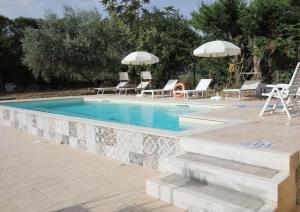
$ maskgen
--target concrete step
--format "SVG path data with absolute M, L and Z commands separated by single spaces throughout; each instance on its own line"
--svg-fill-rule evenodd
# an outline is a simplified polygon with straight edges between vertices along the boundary
M 294 154 L 292 155 L 288 153 L 280 152 L 270 149 L 261 149 L 249 148 L 235 144 L 229 144 L 218 142 L 200 139 L 195 137 L 189 136 L 191 137 L 182 137 L 180 141 L 181 141 L 181 150 L 184 152 L 192 152 L 213 157 L 230 160 L 236 161 L 257 166 L 266 167 L 271 169 L 288 171 L 295 170 L 298 162 L 298 155 Z
M 283 197 L 290 191 L 289 187 L 295 185 L 287 184 L 291 181 L 286 182 L 289 176 L 289 172 L 280 172 L 276 170 L 264 167 L 260 167 L 234 161 L 212 157 L 196 153 L 192 153 L 188 152 L 176 157 L 170 157 L 159 161 L 159 170 L 164 173 L 175 173 L 187 177 L 200 180 L 200 181 L 210 183 L 224 187 L 241 192 L 250 194 L 258 197 L 276 202 Z
M 151 179 L 146 182 L 146 190 L 148 194 L 161 200 L 172 204 L 177 207 L 194 212 L 201 212 L 205 211 L 214 212 L 251 212 L 255 211 L 266 212 L 270 212 L 276 210 L 276 205 L 271 202 L 267 202 L 251 195 L 246 194 L 216 185 L 205 182 L 192 179 L 176 174 L 172 174 L 170 175 L 164 175 Z

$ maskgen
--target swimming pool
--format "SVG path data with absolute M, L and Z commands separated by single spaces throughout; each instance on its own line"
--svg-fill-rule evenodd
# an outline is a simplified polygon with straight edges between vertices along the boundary
M 152 128 L 175 131 L 182 131 L 194 128 L 204 127 L 205 123 L 202 122 L 198 124 L 188 124 L 183 122 L 180 118 L 181 115 L 198 112 L 207 112 L 218 107 L 218 106 L 199 105 L 177 104 L 144 103 L 140 102 L 120 101 L 115 101 L 103 100 L 99 101 L 91 100 L 86 100 L 82 98 L 76 98 L 74 99 L 65 99 L 45 100 L 1 103 L 1 105 L 18 108 L 57 114 L 91 119 L 95 120 L 113 122 Z

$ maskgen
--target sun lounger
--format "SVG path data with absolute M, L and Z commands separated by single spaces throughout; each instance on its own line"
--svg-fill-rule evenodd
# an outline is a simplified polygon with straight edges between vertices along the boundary
M 127 86 L 129 81 L 128 73 L 126 72 L 119 72 L 120 83 L 117 86 L 113 87 L 96 88 L 94 89 L 97 91 L 97 95 L 101 94 L 100 93 L 100 91 L 102 95 L 103 95 L 105 91 L 115 91 L 117 94 L 118 89 L 123 88 Z
M 147 88 L 150 84 L 152 79 L 151 73 L 148 71 L 144 71 L 142 72 L 141 73 L 141 80 L 142 80 L 140 84 L 137 87 L 133 88 L 118 88 L 117 91 L 118 91 L 120 95 L 124 93 L 126 96 L 128 91 L 133 90 L 138 93 L 138 92 L 143 90 Z
M 152 97 L 153 99 L 155 95 L 156 94 L 162 94 L 160 95 L 165 96 L 166 93 L 170 93 L 168 94 L 173 95 L 173 89 L 176 84 L 179 81 L 177 80 L 169 80 L 163 89 L 159 89 L 147 90 L 143 90 L 141 93 L 142 97 L 143 96 L 147 93 L 150 93 Z
M 198 84 L 195 90 L 187 90 L 175 91 L 174 94 L 174 99 L 176 99 L 176 94 L 183 94 L 184 96 L 184 98 L 189 98 L 190 93 L 191 94 L 196 97 L 200 95 L 199 94 L 200 92 L 202 97 L 203 97 L 205 93 L 206 96 L 208 92 L 211 91 L 214 93 L 216 91 L 212 90 L 208 90 L 210 83 L 211 85 L 212 79 L 201 79 Z
M 255 95 L 258 91 L 259 90 L 261 85 L 261 81 L 259 80 L 248 80 L 250 81 L 245 81 L 241 88 L 239 89 L 224 89 L 223 92 L 224 92 L 226 96 L 226 100 L 228 99 L 228 95 L 229 93 L 233 93 L 238 94 L 238 99 L 235 100 L 241 100 L 242 97 L 244 93 L 251 93 Z
M 287 84 L 267 85 L 267 87 L 272 88 L 271 92 L 267 93 L 266 93 L 261 94 L 268 97 L 266 102 L 263 108 L 260 113 L 260 117 L 261 116 L 268 112 L 274 113 L 278 107 L 278 106 L 282 106 L 281 112 L 286 112 L 286 113 L 289 119 L 291 119 L 292 115 L 296 116 L 300 115 L 300 107 L 298 102 L 297 101 L 297 96 L 298 90 L 300 86 L 300 62 L 298 62 L 298 63 L 289 84 Z M 270 102 L 272 98 L 276 98 L 276 102 L 270 107 Z
M 120 95 L 124 93 L 126 96 L 128 91 L 132 91 L 132 90 L 136 92 L 141 91 L 149 86 L 150 82 L 141 82 L 137 87 L 133 88 L 120 88 L 116 90 L 119 92 L 119 96 Z

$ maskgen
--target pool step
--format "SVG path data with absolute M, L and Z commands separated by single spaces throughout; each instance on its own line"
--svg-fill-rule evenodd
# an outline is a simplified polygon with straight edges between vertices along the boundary
M 164 173 L 175 173 L 187 177 L 200 180 L 201 181 L 211 183 L 231 189 L 241 192 L 250 194 L 258 197 L 276 202 L 281 198 L 279 194 L 283 197 L 289 192 L 287 184 L 289 183 L 289 173 L 264 167 L 260 167 L 234 161 L 207 156 L 196 153 L 187 152 L 181 155 L 162 159 L 159 162 L 159 170 Z
M 176 174 L 172 174 L 170 175 L 164 175 L 151 179 L 146 182 L 146 190 L 148 194 L 161 200 L 174 205 L 175 206 L 193 212 L 201 212 L 205 211 L 216 212 L 252 212 L 256 211 L 269 212 L 276 210 L 276 205 L 270 202 L 267 202 L 251 195 L 240 192 L 206 182 L 197 180 Z
M 257 166 L 266 167 L 271 169 L 280 170 L 284 170 L 289 172 L 294 170 L 298 164 L 298 154 L 291 154 L 280 152 L 270 149 L 261 149 L 249 148 L 235 144 L 229 144 L 201 139 L 194 137 L 190 136 L 188 137 L 182 137 L 180 141 L 181 141 L 181 148 L 183 152 L 191 152 L 198 153 L 204 155 L 223 159 L 236 161 Z

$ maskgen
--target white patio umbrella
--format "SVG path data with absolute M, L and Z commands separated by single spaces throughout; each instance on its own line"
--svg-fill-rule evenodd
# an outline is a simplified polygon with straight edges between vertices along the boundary
M 147 65 L 154 64 L 159 62 L 159 58 L 156 56 L 150 53 L 143 51 L 135 51 L 137 52 L 133 52 L 126 56 L 121 62 L 122 64 L 129 65 Z
M 241 49 L 237 46 L 229 42 L 220 40 L 218 40 L 214 41 L 208 42 L 202 45 L 193 51 L 194 56 L 201 57 L 220 57 L 235 56 L 241 54 Z M 217 96 L 211 98 L 216 99 L 220 99 L 222 98 L 218 96 L 218 94 L 217 92 Z M 219 81 L 218 80 L 218 76 L 217 77 L 217 81 Z M 218 83 L 219 82 L 217 82 L 217 87 L 218 85 Z
M 193 54 L 198 57 L 220 57 L 235 56 L 241 54 L 241 51 L 239 47 L 231 43 L 226 41 L 217 40 L 215 41 L 208 42 L 202 45 L 193 51 Z
M 154 64 L 159 62 L 159 58 L 156 56 L 148 52 L 142 51 L 135 51 L 137 52 L 133 52 L 126 56 L 121 62 L 122 64 L 129 65 L 135 65 L 139 66 L 144 65 L 149 65 Z M 141 80 L 142 82 L 142 77 L 140 73 Z

